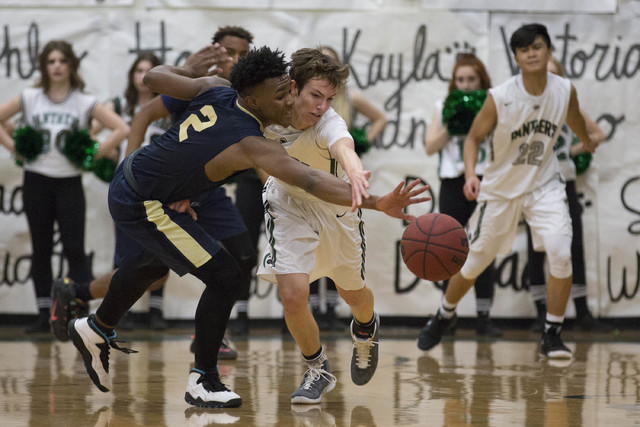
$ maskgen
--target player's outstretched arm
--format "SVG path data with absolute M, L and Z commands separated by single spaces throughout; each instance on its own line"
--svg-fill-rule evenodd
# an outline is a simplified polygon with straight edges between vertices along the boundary
M 352 198 L 352 188 L 349 184 L 328 173 L 311 168 L 288 155 L 279 142 L 268 140 L 266 144 L 253 144 L 245 150 L 254 163 L 254 167 L 261 168 L 268 174 L 280 179 L 288 184 L 297 186 L 319 198 L 327 202 L 345 206 L 351 206 L 352 211 L 362 208 L 377 210 L 381 211 L 393 217 L 411 220 L 412 216 L 403 213 L 402 209 L 410 204 L 421 203 L 431 199 L 428 197 L 415 197 L 428 189 L 428 185 L 416 189 L 419 179 L 404 187 L 402 182 L 390 193 L 382 197 L 373 195 L 363 199 L 360 205 Z

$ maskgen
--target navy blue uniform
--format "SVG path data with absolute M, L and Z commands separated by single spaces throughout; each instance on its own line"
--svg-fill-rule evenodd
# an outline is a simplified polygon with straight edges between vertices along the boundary
M 182 117 L 164 134 L 154 142 L 131 154 L 118 168 L 109 190 L 109 209 L 116 224 L 127 238 L 118 243 L 115 253 L 119 268 L 114 274 L 109 290 L 95 314 L 105 325 L 115 325 L 124 314 L 144 293 L 150 284 L 164 275 L 168 266 L 181 275 L 191 273 L 207 285 L 200 298 L 195 317 L 195 367 L 205 372 L 215 372 L 218 352 L 235 299 L 243 277 L 244 248 L 249 247 L 250 240 L 246 232 L 222 241 L 227 250 L 222 250 L 217 238 L 224 234 L 226 226 L 244 226 L 236 210 L 223 217 L 217 209 L 220 193 L 214 191 L 225 182 L 209 182 L 204 169 L 207 162 L 228 147 L 248 136 L 262 136 L 262 125 L 255 117 L 238 105 L 236 91 L 227 87 L 212 89 L 193 99 Z M 169 204 L 186 199 L 194 201 L 198 216 L 197 222 L 187 213 L 181 213 L 169 208 Z
M 147 265 L 154 262 L 154 257 L 160 260 L 182 276 L 207 262 L 220 248 L 217 240 L 246 230 L 235 208 L 225 195 L 216 190 L 223 182 L 212 183 L 206 177 L 204 167 L 207 162 L 229 146 L 248 136 L 262 136 L 261 125 L 256 118 L 236 104 L 237 96 L 235 90 L 225 87 L 211 89 L 192 100 L 182 117 L 163 135 L 152 144 L 144 147 L 119 167 L 109 189 L 109 209 L 118 227 L 138 243 L 137 247 L 127 244 L 116 247 L 116 260 L 119 266 L 126 262 Z M 198 215 L 198 221 L 194 221 L 188 213 L 180 213 L 168 208 L 168 204 L 190 198 Z M 125 177 L 124 166 L 130 166 L 129 183 Z M 219 204 L 226 208 L 218 210 Z

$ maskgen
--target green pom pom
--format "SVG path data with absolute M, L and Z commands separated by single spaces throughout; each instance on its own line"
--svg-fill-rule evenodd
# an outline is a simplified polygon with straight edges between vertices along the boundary
M 29 162 L 34 160 L 43 152 L 44 146 L 44 139 L 43 132 L 30 126 L 25 126 L 15 130 L 13 137 L 15 144 L 16 153 L 22 158 L 24 162 Z
M 591 153 L 586 152 L 575 155 L 572 159 L 576 167 L 576 171 L 578 175 L 584 173 L 588 168 L 590 164 L 592 157 Z
M 92 166 L 93 160 L 98 151 L 98 143 L 92 140 L 88 131 L 84 129 L 71 131 L 67 136 L 62 152 L 73 164 L 85 171 L 91 170 Z
M 367 138 L 366 129 L 357 127 L 352 127 L 349 131 L 354 141 L 354 145 L 356 154 L 360 155 L 369 151 L 371 146 Z
M 98 159 L 93 162 L 91 169 L 95 175 L 103 181 L 108 183 L 112 181 L 117 165 L 117 163 L 111 159 L 102 157 Z
M 444 103 L 442 113 L 442 122 L 445 124 L 450 135 L 466 135 L 471 127 L 473 120 L 481 108 L 486 97 L 486 90 L 478 90 L 469 92 L 465 92 L 461 90 L 455 90 L 449 94 Z

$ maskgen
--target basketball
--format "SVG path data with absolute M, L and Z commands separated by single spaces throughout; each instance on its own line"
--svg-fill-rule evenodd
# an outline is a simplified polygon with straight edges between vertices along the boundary
M 469 251 L 468 240 L 465 230 L 458 221 L 448 215 L 439 213 L 430 213 L 421 216 L 407 226 L 403 234 L 401 242 L 401 252 L 404 262 L 410 271 L 418 277 L 430 281 L 441 281 L 449 278 L 459 271 L 466 260 Z

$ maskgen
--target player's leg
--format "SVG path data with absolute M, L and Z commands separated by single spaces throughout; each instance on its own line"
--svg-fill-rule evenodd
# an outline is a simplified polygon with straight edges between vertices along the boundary
M 446 331 L 454 326 L 456 322 L 456 309 L 459 302 L 474 284 L 476 279 L 493 261 L 497 253 L 510 250 L 515 234 L 520 216 L 520 199 L 508 201 L 485 201 L 478 204 L 468 224 L 470 249 L 467 259 L 461 270 L 450 279 L 439 310 L 435 315 L 430 317 L 425 326 L 421 329 L 418 339 L 418 347 L 423 350 L 428 350 L 436 346 L 441 340 Z
M 547 309 L 546 280 L 544 271 L 545 253 L 543 252 L 534 251 L 533 246 L 530 229 L 528 225 L 526 227 L 527 232 L 528 260 L 526 269 L 529 282 L 529 291 L 536 307 L 537 317 L 531 327 L 532 331 L 542 332 L 544 328 L 545 317 Z
M 320 403 L 323 394 L 332 390 L 335 386 L 337 380 L 331 373 L 330 365 L 320 341 L 319 330 L 308 305 L 309 287 L 309 277 L 307 273 L 277 274 L 278 286 L 283 307 L 285 320 L 290 332 L 301 352 L 308 368 L 298 389 L 291 394 L 291 403 L 311 404 Z
M 552 182 L 527 195 L 523 214 L 531 229 L 533 246 L 535 250 L 543 249 L 547 254 L 549 265 L 549 280 L 547 284 L 547 311 L 544 330 L 542 336 L 541 355 L 551 358 L 571 358 L 571 352 L 564 344 L 560 337 L 567 303 L 570 296 L 572 280 L 571 249 L 572 232 L 570 215 L 566 203 L 566 193 L 563 183 L 557 182 Z
M 448 179 L 442 179 L 439 195 L 439 211 L 454 218 L 461 224 L 466 225 L 473 213 L 477 204 L 476 202 L 467 200 L 464 195 L 463 188 L 465 181 L 464 176 Z M 494 290 L 494 271 L 493 264 L 490 264 L 478 277 L 473 285 L 475 290 L 476 300 L 476 308 L 478 319 L 476 323 L 476 332 L 481 335 L 500 336 L 502 331 L 494 325 L 490 318 L 490 312 L 493 300 Z M 445 292 L 448 285 L 449 280 L 445 280 Z
M 208 262 L 191 272 L 204 283 L 206 287 L 201 296 L 196 310 L 195 321 L 195 366 L 190 372 L 185 399 L 189 404 L 206 407 L 233 407 L 240 406 L 242 402 L 240 396 L 230 390 L 221 382 L 217 367 L 218 353 L 222 343 L 230 314 L 237 296 L 237 284 L 241 274 L 240 269 L 234 258 L 226 250 L 220 249 Z
M 351 336 L 354 343 L 350 368 L 352 381 L 357 385 L 363 385 L 369 382 L 377 369 L 379 349 L 379 344 L 378 340 L 380 320 L 374 309 L 374 296 L 372 290 L 365 285 L 358 289 L 344 289 L 341 283 L 361 283 L 361 281 L 353 279 L 349 282 L 345 282 L 336 276 L 336 281 L 339 294 L 350 307 L 353 314 L 353 319 L 350 326 Z

